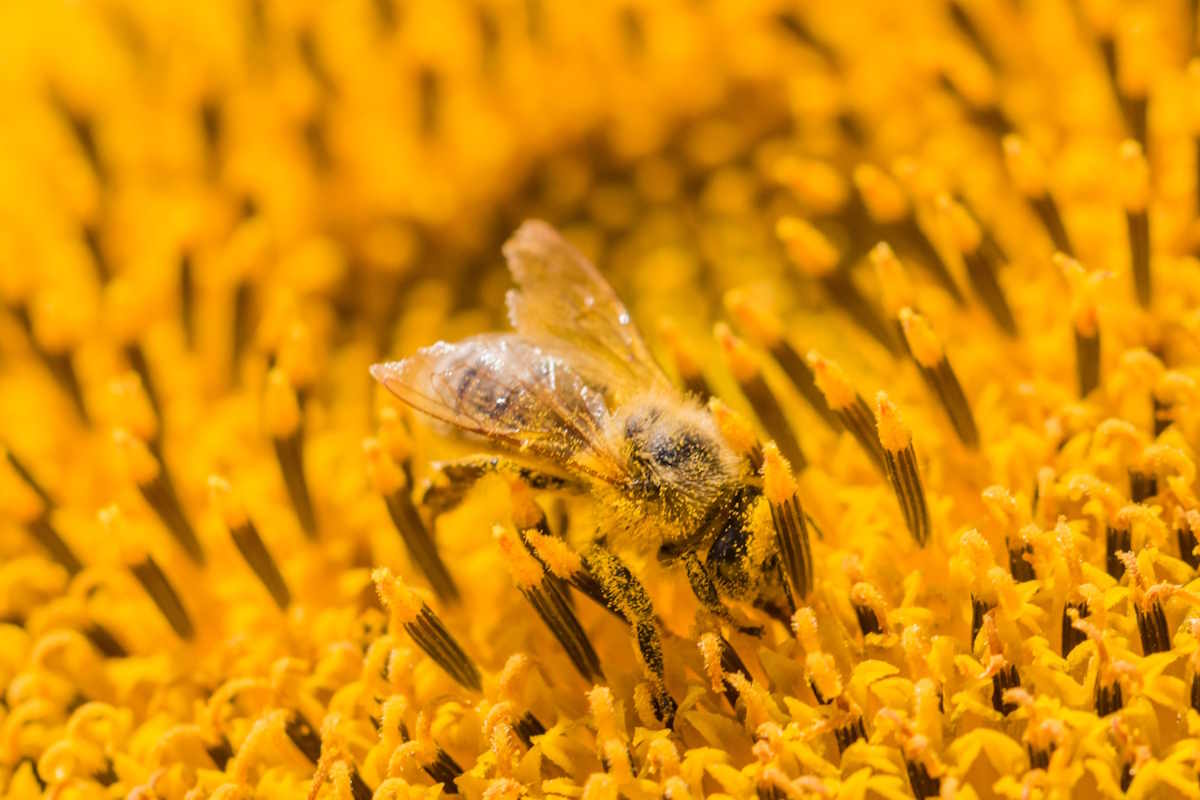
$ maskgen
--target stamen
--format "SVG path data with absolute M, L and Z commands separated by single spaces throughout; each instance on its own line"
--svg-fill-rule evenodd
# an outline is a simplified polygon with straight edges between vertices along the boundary
M 123 428 L 113 430 L 112 440 L 117 450 L 117 455 L 127 478 L 135 484 L 143 497 L 176 541 L 196 564 L 203 565 L 206 560 L 205 552 L 191 523 L 184 511 L 180 500 L 169 475 L 145 443 Z
M 985 40 L 964 6 L 964 0 L 951 0 L 947 3 L 951 20 L 960 33 L 968 40 L 975 51 L 990 67 L 995 68 L 999 63 L 994 52 Z
M 883 448 L 887 474 L 903 511 L 908 528 L 919 545 L 923 546 L 929 541 L 930 523 L 924 490 L 921 483 L 910 431 L 885 393 L 881 391 L 876 395 L 876 417 L 879 440 Z
M 533 713 L 527 711 L 522 716 L 514 725 L 513 729 L 517 736 L 522 742 L 527 749 L 533 746 L 533 737 L 546 734 L 546 729 L 544 726 Z
M 520 592 L 532 606 L 561 645 L 584 680 L 592 684 L 606 682 L 599 663 L 599 658 L 567 599 L 562 581 L 546 570 L 526 549 L 513 531 L 497 524 L 493 530 L 493 535 L 497 542 Z
M 1171 649 L 1171 639 L 1163 607 L 1157 591 L 1153 591 L 1148 584 L 1148 580 L 1139 567 L 1137 557 L 1131 552 L 1123 551 L 1118 554 L 1130 578 L 1131 597 L 1143 650 L 1144 657 L 1159 652 L 1165 652 Z
M 974 448 L 979 444 L 978 431 L 972 411 L 956 373 L 948 360 L 942 345 L 926 319 L 910 308 L 902 308 L 899 313 L 899 319 L 908 348 L 925 381 L 937 396 L 957 436 L 964 445 Z
M 1094 698 L 1094 705 L 1097 715 L 1103 717 L 1123 709 L 1123 691 L 1119 681 L 1113 681 L 1109 683 L 1102 682 L 1098 678 Z
M 240 381 L 239 372 L 242 358 L 251 342 L 254 321 L 253 316 L 256 294 L 254 276 L 270 255 L 276 239 L 266 218 L 251 210 L 234 229 L 220 255 L 222 272 L 233 277 L 233 325 L 230 355 L 230 372 L 234 385 Z
M 73 306 L 79 302 L 77 297 L 51 290 L 43 290 L 34 297 L 32 309 L 21 302 L 11 309 L 29 337 L 32 347 L 62 391 L 70 398 L 82 423 L 91 425 L 91 418 L 86 402 L 83 388 L 73 362 L 73 351 L 81 334 L 77 317 L 80 310 Z
M 208 483 L 211 502 L 217 509 L 239 552 L 266 589 L 280 610 L 285 612 L 291 601 L 290 592 L 277 564 L 264 543 L 256 527 L 247 514 L 239 498 L 235 496 L 229 482 L 217 476 L 210 476 Z
M 1001 104 L 995 79 L 985 62 L 967 57 L 960 57 L 944 64 L 939 75 L 939 85 L 962 105 L 970 122 L 983 128 L 996 139 L 1000 138 L 1017 127 Z
M 126 277 L 116 277 L 104 287 L 104 309 L 105 326 L 120 344 L 126 360 L 140 381 L 155 415 L 161 415 L 161 406 L 145 353 L 139 339 L 144 329 L 147 316 L 146 300 L 140 295 L 138 285 Z
M 383 497 L 390 517 L 405 546 L 410 558 L 427 580 L 441 602 L 455 604 L 461 600 L 459 589 L 439 553 L 432 533 L 426 525 L 410 496 L 407 475 L 381 446 L 379 439 L 367 438 L 363 444 L 368 480 L 376 492 Z
M 101 654 L 107 658 L 126 658 L 129 654 L 127 648 L 119 641 L 109 629 L 98 623 L 88 623 L 83 628 L 81 632 Z
M 794 598 L 799 603 L 806 598 L 814 586 L 812 553 L 804 514 L 800 504 L 797 485 L 787 462 L 773 443 L 769 443 L 763 448 L 764 462 L 763 469 L 764 493 L 769 503 L 782 565 Z
M 276 366 L 268 373 L 264 402 L 264 420 L 267 431 L 271 437 L 288 496 L 303 531 L 310 540 L 317 537 L 317 524 L 304 468 L 303 450 L 304 440 L 301 413 L 296 393 L 284 371 Z
M 797 390 L 809 404 L 834 431 L 841 431 L 840 423 L 816 385 L 812 369 L 783 334 L 783 323 L 767 310 L 752 302 L 743 290 L 732 290 L 725 295 L 725 305 L 740 327 L 755 344 L 766 349 Z
M 969 280 L 976 294 L 998 326 L 1009 336 L 1017 336 L 1017 326 L 1006 297 L 997 277 L 998 270 L 1007 261 L 1007 257 L 992 235 L 982 227 L 961 203 L 944 194 L 938 197 L 937 206 L 948 222 L 954 244 L 962 256 Z
M 970 641 L 972 648 L 982 627 L 984 620 L 987 614 L 995 607 L 993 603 L 972 594 L 971 599 L 972 615 Z
M 816 383 L 831 409 L 838 417 L 844 427 L 852 434 L 864 451 L 882 471 L 884 467 L 884 457 L 877 433 L 873 414 L 866 402 L 853 388 L 844 372 L 838 364 L 825 358 L 815 351 L 809 351 L 806 358 L 813 370 Z
M 481 677 L 477 667 L 446 628 L 440 619 L 417 594 L 386 568 L 377 568 L 371 575 L 381 600 L 390 613 L 392 627 L 402 627 L 425 653 L 462 686 L 477 692 L 482 690 Z
M 877 587 L 864 581 L 860 581 L 852 585 L 850 599 L 862 633 L 864 637 L 870 634 L 883 634 L 887 629 L 887 624 L 886 604 L 882 595 Z
M 747 345 L 741 340 L 734 336 L 727 325 L 719 322 L 714 329 L 714 334 L 721 346 L 734 377 L 769 436 L 777 441 L 790 460 L 797 465 L 797 469 L 803 470 L 807 462 L 796 436 L 783 411 L 782 407 L 764 378 Z
M 1015 133 L 1004 136 L 1002 143 L 1006 166 L 1011 179 L 1043 225 L 1056 250 L 1073 257 L 1074 252 L 1057 203 L 1049 190 L 1046 167 L 1040 156 L 1029 143 Z
M 1120 519 L 1116 523 L 1106 526 L 1106 570 L 1109 575 L 1118 581 L 1125 575 L 1126 567 L 1119 554 L 1132 550 L 1131 541 L 1132 532 L 1128 520 Z
M 857 741 L 867 739 L 864 721 L 860 711 L 847 697 L 839 701 L 839 706 L 843 704 L 847 706 L 842 716 L 849 721 L 835 728 L 834 735 L 840 754 L 844 753 L 846 749 Z
M 1190 510 L 1178 516 L 1176 523 L 1176 531 L 1181 560 L 1188 564 L 1192 569 L 1200 568 L 1200 554 L 1196 554 L 1199 543 L 1197 533 L 1200 528 L 1200 511 Z
M 1089 273 L 1075 260 L 1057 252 L 1052 258 L 1053 263 L 1061 270 L 1071 289 L 1072 311 L 1076 348 L 1076 369 L 1080 396 L 1085 397 L 1099 385 L 1101 345 L 1098 323 L 1097 300 L 1104 275 L 1100 273 Z
M 1130 495 L 1132 503 L 1142 503 L 1158 494 L 1158 485 L 1157 476 L 1152 472 L 1148 472 L 1135 468 L 1130 468 L 1128 472 L 1130 481 Z
M 818 279 L 833 300 L 866 332 L 893 355 L 898 354 L 896 342 L 876 310 L 861 292 L 841 264 L 843 257 L 821 232 L 807 221 L 794 217 L 782 217 L 776 227 L 776 234 L 783 244 L 790 260 L 802 273 Z
M 147 443 L 151 450 L 161 462 L 162 450 L 158 416 L 136 372 L 129 371 L 108 381 L 103 397 L 107 406 L 98 416 L 115 427 L 126 428 L 137 438 Z
M 193 623 L 179 595 L 155 559 L 130 533 L 122 515 L 116 506 L 110 506 L 99 511 L 99 519 L 107 535 L 114 539 L 122 550 L 123 560 L 177 635 L 186 640 L 191 639 L 195 632 Z
M 854 170 L 853 179 L 867 211 L 879 229 L 879 236 L 885 240 L 893 241 L 929 270 L 939 285 L 961 306 L 964 300 L 961 290 L 940 253 L 925 233 L 918 221 L 915 208 L 903 186 L 893 177 L 873 165 L 860 163 Z M 889 308 L 886 299 L 888 292 L 885 286 L 885 309 L 894 316 L 895 308 Z M 906 299 L 899 305 L 910 305 L 911 301 Z M 876 257 L 872 249 L 872 261 Z
M 0 448 L 4 455 L 0 462 L 0 512 L 25 526 L 31 535 L 53 561 L 60 564 L 72 577 L 84 567 L 75 552 L 52 525 L 51 516 L 56 504 L 10 449 Z
M 1016 665 L 1005 657 L 1003 642 L 1000 637 L 996 616 L 999 610 L 992 610 L 985 615 L 983 630 L 989 655 L 986 674 L 990 674 L 993 682 L 992 705 L 995 710 L 1006 716 L 1019 707 L 1005 696 L 1008 691 L 1021 686 L 1020 678 Z
M 1118 36 L 1117 49 L 1118 58 L 1115 85 L 1122 113 L 1133 138 L 1143 150 L 1147 145 L 1148 97 L 1150 88 L 1152 64 L 1155 57 L 1152 52 L 1160 46 L 1143 20 L 1121 23 L 1116 31 Z
M 321 738 L 301 712 L 293 710 L 286 718 L 284 729 L 285 734 L 295 747 L 315 766 L 319 761 L 321 754 Z
M 191 252 L 186 249 L 179 254 L 179 286 L 180 318 L 186 346 L 190 350 L 194 350 L 196 343 L 196 292 L 195 269 Z
M 1118 189 L 1126 217 L 1131 270 L 1137 299 L 1142 308 L 1148 308 L 1151 302 L 1152 288 L 1150 257 L 1151 235 L 1148 211 L 1149 201 L 1149 168 L 1140 145 L 1136 141 L 1126 140 L 1120 144 L 1117 175 Z

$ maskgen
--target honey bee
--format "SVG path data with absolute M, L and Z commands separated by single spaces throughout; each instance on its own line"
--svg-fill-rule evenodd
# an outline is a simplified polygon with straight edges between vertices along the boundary
M 535 487 L 588 494 L 603 508 L 595 541 L 584 546 L 581 562 L 604 594 L 600 599 L 632 624 L 644 665 L 659 681 L 659 718 L 670 719 L 675 704 L 661 687 L 662 658 L 656 621 L 646 591 L 616 554 L 626 548 L 657 555 L 662 563 L 682 562 L 697 597 L 707 609 L 744 632 L 759 633 L 762 629 L 737 623 L 720 597 L 751 601 L 786 618 L 783 605 L 793 605 L 784 581 L 763 580 L 779 576 L 777 553 L 751 546 L 756 506 L 763 502 L 761 480 L 723 439 L 710 412 L 677 389 L 654 360 L 621 300 L 592 265 L 545 222 L 526 221 L 502 248 L 517 288 L 509 291 L 505 300 L 513 332 L 482 334 L 454 343 L 438 342 L 401 361 L 374 365 L 370 373 L 399 399 L 453 434 L 481 443 L 494 456 L 458 473 L 475 477 L 487 469 L 502 469 L 509 458 Z

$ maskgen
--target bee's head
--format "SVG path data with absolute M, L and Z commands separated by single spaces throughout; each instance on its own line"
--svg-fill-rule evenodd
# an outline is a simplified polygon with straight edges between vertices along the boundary
M 698 409 L 646 402 L 633 405 L 620 422 L 620 433 L 631 479 L 628 491 L 634 498 L 657 505 L 667 519 L 681 523 L 692 522 L 701 515 L 730 479 L 730 456 L 709 416 Z

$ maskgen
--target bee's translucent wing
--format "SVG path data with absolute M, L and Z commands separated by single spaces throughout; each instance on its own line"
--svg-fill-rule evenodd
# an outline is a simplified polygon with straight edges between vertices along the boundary
M 454 343 L 438 342 L 401 361 L 372 365 L 371 374 L 407 405 L 450 428 L 450 432 L 482 440 L 505 452 L 537 458 L 555 465 L 613 480 L 621 469 L 603 435 L 608 414 L 599 391 L 587 384 L 564 360 L 513 334 L 485 334 Z
M 594 266 L 547 223 L 532 220 L 524 222 L 503 248 L 510 271 L 519 288 L 510 291 L 506 297 L 510 321 L 518 332 L 546 349 L 562 355 L 582 377 L 618 403 L 631 394 L 652 389 L 671 391 L 671 384 L 652 357 L 623 304 Z

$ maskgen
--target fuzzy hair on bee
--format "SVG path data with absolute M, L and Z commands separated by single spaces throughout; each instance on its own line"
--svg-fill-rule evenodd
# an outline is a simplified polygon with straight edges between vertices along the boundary
M 476 442 L 492 455 L 450 471 L 473 480 L 491 470 L 506 470 L 538 485 L 587 494 L 605 510 L 594 540 L 582 547 L 581 574 L 567 576 L 631 623 L 647 670 L 662 677 L 656 627 L 644 590 L 616 553 L 627 549 L 656 554 L 663 563 L 682 561 L 693 589 L 704 607 L 725 622 L 736 624 L 720 595 L 776 606 L 791 604 L 783 581 L 763 581 L 781 574 L 775 551 L 752 545 L 754 519 L 765 519 L 762 480 L 723 438 L 711 414 L 674 386 L 652 357 L 623 304 L 594 267 L 546 223 L 525 222 L 503 248 L 516 287 L 505 297 L 513 332 L 482 334 L 454 343 L 438 342 L 400 361 L 373 365 L 370 373 L 397 398 L 453 436 Z M 459 498 L 463 492 L 451 489 L 440 494 Z M 670 705 L 663 689 L 660 705 Z

